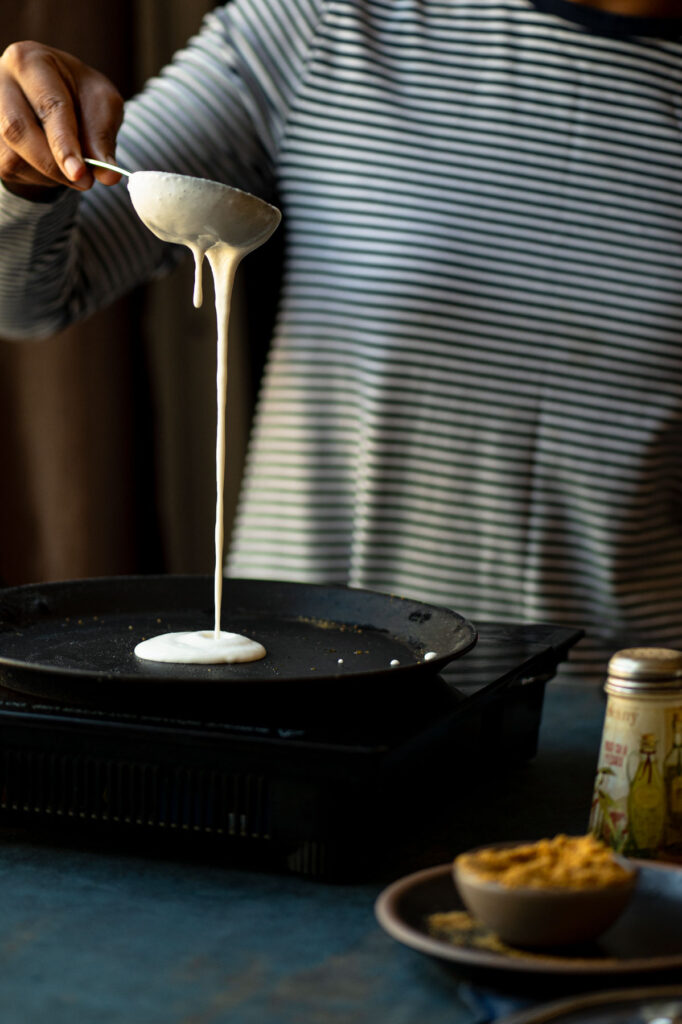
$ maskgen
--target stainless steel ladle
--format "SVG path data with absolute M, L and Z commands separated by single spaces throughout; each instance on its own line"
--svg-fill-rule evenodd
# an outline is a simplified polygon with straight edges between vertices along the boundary
M 102 161 L 92 158 L 88 158 L 84 158 L 84 163 L 110 170 L 125 176 L 130 177 L 133 173 L 113 164 Z

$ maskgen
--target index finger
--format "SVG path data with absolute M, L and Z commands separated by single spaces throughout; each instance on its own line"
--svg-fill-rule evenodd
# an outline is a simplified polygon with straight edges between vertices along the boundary
M 0 79 L 0 110 L 4 111 L 3 136 L 6 146 L 28 165 L 36 169 L 47 178 L 61 184 L 78 181 L 87 186 L 92 180 L 82 160 L 73 83 L 68 63 L 59 53 L 29 41 L 10 44 L 0 58 L 3 73 Z
M 0 139 L 4 145 L 5 160 L 3 164 L 11 169 L 15 168 L 20 180 L 60 184 L 68 183 L 67 179 L 60 169 L 50 150 L 47 138 L 24 94 L 13 80 L 0 80 Z
M 82 158 L 75 94 L 73 83 L 64 77 L 69 73 L 57 61 L 49 51 L 39 60 L 29 65 L 18 78 L 18 82 L 45 135 L 49 149 L 57 165 L 67 179 L 74 183 L 89 174 Z

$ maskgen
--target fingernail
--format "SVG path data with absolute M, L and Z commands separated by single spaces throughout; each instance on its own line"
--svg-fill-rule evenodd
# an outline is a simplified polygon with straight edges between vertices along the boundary
M 79 176 L 83 166 L 82 161 L 72 154 L 66 158 L 64 165 L 64 170 L 71 181 L 76 181 Z

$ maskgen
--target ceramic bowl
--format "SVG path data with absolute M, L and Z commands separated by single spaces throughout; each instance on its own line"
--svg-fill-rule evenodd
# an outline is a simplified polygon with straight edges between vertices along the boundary
M 500 939 L 512 946 L 542 949 L 568 946 L 594 940 L 611 926 L 627 906 L 636 885 L 637 869 L 625 859 L 614 854 L 614 859 L 628 872 L 624 881 L 590 888 L 512 887 L 487 879 L 461 864 L 459 857 L 453 864 L 454 879 L 462 901 L 469 913 L 497 934 Z M 526 844 L 500 843 L 486 849 L 494 849 Z

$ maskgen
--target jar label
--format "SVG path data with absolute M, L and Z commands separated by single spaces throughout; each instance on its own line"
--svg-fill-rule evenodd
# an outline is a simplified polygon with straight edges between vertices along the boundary
M 682 695 L 678 692 L 673 695 L 638 697 L 609 694 L 595 781 L 589 827 L 592 832 L 618 851 L 630 856 L 677 860 L 682 858 Z

